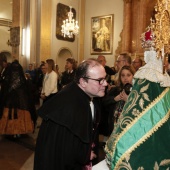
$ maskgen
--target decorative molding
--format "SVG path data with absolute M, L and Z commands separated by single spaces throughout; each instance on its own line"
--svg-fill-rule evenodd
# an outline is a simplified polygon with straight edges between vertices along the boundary
M 10 41 L 8 40 L 7 44 L 13 47 L 16 47 L 20 45 L 20 27 L 13 27 L 11 28 L 10 29 Z
M 121 31 L 120 35 L 120 39 L 121 39 L 118 43 L 118 46 L 116 50 L 115 49 L 115 54 L 118 55 L 122 52 L 122 38 L 123 31 Z
M 2 26 L 11 27 L 12 25 L 12 20 L 7 19 L 3 18 L 0 18 L 0 26 Z

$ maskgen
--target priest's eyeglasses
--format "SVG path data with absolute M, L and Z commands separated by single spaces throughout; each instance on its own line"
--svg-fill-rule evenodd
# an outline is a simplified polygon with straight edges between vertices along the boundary
M 98 81 L 100 85 L 104 84 L 104 83 L 106 80 L 106 78 L 92 79 L 94 78 L 87 77 L 83 77 L 84 79 L 88 79 L 96 81 Z

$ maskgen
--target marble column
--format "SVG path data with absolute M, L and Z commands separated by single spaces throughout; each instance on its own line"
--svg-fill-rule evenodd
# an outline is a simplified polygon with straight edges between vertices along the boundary
M 138 53 L 141 46 L 141 43 L 140 38 L 142 31 L 140 30 L 143 30 L 144 26 L 144 19 L 145 15 L 143 7 L 143 4 L 147 3 L 145 1 L 137 0 L 138 1 L 133 1 L 132 14 L 135 14 L 132 17 L 132 22 L 133 20 L 132 25 L 131 42 L 132 42 L 131 47 L 131 53 L 136 55 Z
M 13 0 L 12 9 L 12 28 L 15 27 L 20 27 L 20 0 Z M 12 58 L 15 59 L 19 59 L 19 47 L 21 46 L 15 46 L 17 47 L 12 46 Z M 19 35 L 18 35 L 19 37 L 21 36 Z
M 124 23 L 123 30 L 123 34 L 122 39 L 123 37 L 122 44 L 122 52 L 130 52 L 131 40 L 131 12 L 132 4 L 132 0 L 124 0 Z
M 52 11 L 52 0 L 41 0 L 41 17 L 40 15 L 41 21 L 41 26 L 39 27 L 41 27 L 40 31 L 41 29 L 40 38 L 40 61 L 45 60 L 46 60 L 46 59 L 51 57 L 51 27 L 52 23 L 51 25 Z
M 136 35 L 135 40 L 136 38 L 136 44 L 135 49 L 132 49 L 132 52 L 139 54 L 142 54 L 143 52 L 143 50 L 141 44 L 141 38 L 140 40 L 141 35 L 145 30 L 147 26 L 146 25 L 146 10 L 148 10 L 146 1 L 138 0 L 139 2 L 137 7 L 138 11 L 138 17 L 136 21 L 137 23 L 135 30 L 136 30 Z M 148 20 L 150 17 L 149 15 L 149 17 Z

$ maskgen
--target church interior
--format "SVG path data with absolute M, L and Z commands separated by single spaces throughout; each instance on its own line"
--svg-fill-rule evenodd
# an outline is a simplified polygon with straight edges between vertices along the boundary
M 79 63 L 85 59 L 90 58 L 97 58 L 98 55 L 103 55 L 106 57 L 107 65 L 113 67 L 117 57 L 121 53 L 128 53 L 133 59 L 137 56 L 143 59 L 143 50 L 141 46 L 141 42 L 140 37 L 150 23 L 150 19 L 154 13 L 154 7 L 157 0 L 73 0 L 0 0 L 0 71 L 2 68 L 2 61 L 6 58 L 9 63 L 16 59 L 17 59 L 25 71 L 27 69 L 29 64 L 32 63 L 37 68 L 43 60 L 49 59 L 53 59 L 58 66 L 61 72 L 64 71 L 65 61 L 68 57 L 72 57 Z M 37 127 L 33 134 L 24 135 L 21 139 L 14 139 L 0 135 L 0 169 L 5 170 L 31 170 L 33 165 L 33 156 L 38 129 Z M 64 35 L 61 31 L 62 22 L 68 17 L 67 12 L 70 6 L 72 7 L 73 17 L 78 23 L 79 28 L 78 33 L 70 37 L 64 37 Z M 96 38 L 97 34 L 96 27 L 103 27 L 97 25 L 103 20 L 105 21 L 109 32 L 109 36 L 107 41 L 108 47 L 103 48 L 97 44 L 98 39 Z M 104 159 L 104 153 L 101 147 L 100 150 L 100 161 Z M 41 122 L 38 118 L 37 126 L 39 126 Z M 102 135 L 100 139 L 102 142 Z
M 94 1 L 86 0 L 64 0 L 60 1 L 56 0 L 39 0 L 35 1 L 25 0 L 1 0 L 0 27 L 0 54 L 0 64 L 3 53 L 7 56 L 9 62 L 17 58 L 25 70 L 27 68 L 29 63 L 33 63 L 35 66 L 40 64 L 40 62 L 45 60 L 48 58 L 52 58 L 60 67 L 62 72 L 64 68 L 64 62 L 67 57 L 73 57 L 78 63 L 87 58 L 94 57 L 95 59 L 99 53 L 107 56 L 107 65 L 113 66 L 117 55 L 124 52 L 128 53 L 133 57 L 137 55 L 142 57 L 143 53 L 140 40 L 141 33 L 143 33 L 150 22 L 150 19 L 153 14 L 154 7 L 156 0 L 151 1 L 149 0 L 140 1 L 136 0 L 108 0 L 106 5 L 104 0 L 99 1 L 95 0 Z M 110 49 L 102 52 L 93 50 L 93 32 L 96 31 L 92 28 L 96 19 L 100 19 L 105 18 L 110 15 L 112 16 L 111 26 L 109 30 L 111 34 L 109 39 L 110 43 Z M 71 41 L 67 38 L 58 38 L 62 37 L 61 28 L 62 20 L 66 19 L 64 17 L 57 13 L 58 8 L 57 7 L 59 3 L 66 5 L 67 7 L 72 6 L 75 11 L 75 16 L 79 26 L 79 34 L 74 36 Z M 60 19 L 61 21 L 60 25 L 57 25 Z M 64 14 L 67 18 L 67 14 Z M 13 37 L 15 37 L 15 42 Z

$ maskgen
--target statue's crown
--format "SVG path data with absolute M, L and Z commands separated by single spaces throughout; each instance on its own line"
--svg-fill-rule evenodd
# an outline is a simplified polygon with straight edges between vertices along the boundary
M 141 41 L 142 48 L 144 48 L 146 50 L 153 50 L 155 47 L 155 37 L 153 32 L 149 26 L 146 30 L 146 32 L 142 33 L 141 38 L 142 43 Z
M 141 36 L 142 46 L 145 50 L 155 50 L 160 56 L 164 56 L 164 54 L 170 52 L 170 0 L 158 0 L 156 6 L 155 4 L 154 13 L 155 13 L 152 19 L 150 24 L 146 30 Z

